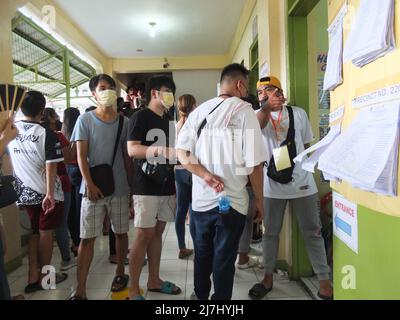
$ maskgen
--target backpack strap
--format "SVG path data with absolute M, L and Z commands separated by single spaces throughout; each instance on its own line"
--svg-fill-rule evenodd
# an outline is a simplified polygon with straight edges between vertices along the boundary
M 203 121 L 200 126 L 198 130 L 197 135 L 198 139 L 199 139 L 203 130 L 207 123 L 207 117 L 216 111 L 217 108 L 222 105 L 225 101 L 224 99 L 223 101 L 216 106 L 208 115 Z
M 115 144 L 114 149 L 112 164 L 113 167 L 115 161 L 117 150 L 118 150 L 119 142 L 121 135 L 124 122 L 124 118 L 123 116 L 119 116 L 119 122 L 117 135 Z

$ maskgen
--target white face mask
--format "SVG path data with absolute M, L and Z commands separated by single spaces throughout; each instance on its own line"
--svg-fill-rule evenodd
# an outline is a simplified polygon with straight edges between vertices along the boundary
M 173 93 L 169 92 L 160 92 L 161 98 L 162 103 L 165 108 L 169 110 L 170 108 L 174 106 L 175 99 Z
M 112 107 L 115 109 L 116 109 L 117 97 L 116 91 L 114 90 L 103 90 L 105 91 L 100 91 L 96 93 L 97 102 L 102 106 L 105 107 Z

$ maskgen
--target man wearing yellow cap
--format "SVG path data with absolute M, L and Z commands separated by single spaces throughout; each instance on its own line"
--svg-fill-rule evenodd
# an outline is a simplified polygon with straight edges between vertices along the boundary
M 286 100 L 279 79 L 271 76 L 260 79 L 257 88 L 258 97 L 261 102 L 261 109 L 256 113 L 261 126 L 264 144 L 268 153 L 267 158 L 269 159 L 264 168 L 264 218 L 265 232 L 263 238 L 263 253 L 265 273 L 264 279 L 250 289 L 249 296 L 254 299 L 261 299 L 273 289 L 273 273 L 275 268 L 279 246 L 279 235 L 281 231 L 286 206 L 289 201 L 293 212 L 296 216 L 304 238 L 310 260 L 315 273 L 320 281 L 320 289 L 318 294 L 321 299 L 328 300 L 332 299 L 333 295 L 332 287 L 329 280 L 331 271 L 328 265 L 324 243 L 321 233 L 321 224 L 318 203 L 318 191 L 312 174 L 303 170 L 301 166 L 295 165 L 292 160 L 294 154 L 303 152 L 314 139 L 310 124 L 306 113 L 302 108 L 286 106 Z M 272 172 L 273 167 L 277 173 L 285 171 L 287 176 L 283 180 Z

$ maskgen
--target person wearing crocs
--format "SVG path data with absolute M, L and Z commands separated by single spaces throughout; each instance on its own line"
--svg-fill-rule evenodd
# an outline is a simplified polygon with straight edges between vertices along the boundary
M 235 262 L 240 240 L 248 213 L 249 197 L 246 187 L 249 177 L 254 193 L 255 221 L 260 222 L 263 214 L 263 164 L 266 159 L 260 128 L 256 115 L 250 104 L 240 99 L 248 96 L 249 72 L 242 64 L 231 64 L 224 68 L 221 75 L 221 95 L 204 103 L 190 114 L 178 137 L 177 147 L 179 160 L 185 168 L 193 173 L 192 206 L 192 213 L 190 227 L 195 249 L 194 268 L 194 290 L 193 299 L 207 300 L 210 294 L 212 273 L 215 293 L 211 296 L 211 300 L 230 300 L 232 295 L 235 271 Z M 218 201 L 223 197 L 226 201 Z
M 166 171 L 175 160 L 175 151 L 172 147 L 175 139 L 175 124 L 167 113 L 174 105 L 174 95 L 176 88 L 172 79 L 166 76 L 155 76 L 150 79 L 147 89 L 146 97 L 149 104 L 148 108 L 135 112 L 129 122 L 128 147 L 129 154 L 134 160 L 134 175 L 133 198 L 135 214 L 134 222 L 136 229 L 136 234 L 131 248 L 130 259 L 130 267 L 131 283 L 129 297 L 133 300 L 144 300 L 140 293 L 139 282 L 142 266 L 147 252 L 149 271 L 147 286 L 149 291 L 175 295 L 181 293 L 181 288 L 171 283 L 160 279 L 160 265 L 162 246 L 162 236 L 167 222 L 174 222 L 176 205 L 173 169 L 167 175 Z M 149 172 L 148 168 L 155 168 L 162 171 L 160 180 L 153 178 Z
M 128 246 L 129 216 L 129 201 L 128 196 L 130 191 L 131 163 L 126 151 L 126 142 L 128 119 L 118 114 L 115 108 L 117 99 L 115 81 L 108 75 L 102 74 L 92 78 L 89 83 L 90 90 L 97 101 L 97 108 L 93 111 L 84 114 L 79 117 L 70 140 L 77 143 L 78 162 L 83 178 L 80 192 L 83 196 L 81 208 L 81 240 L 78 253 L 77 272 L 78 286 L 75 294 L 70 300 L 86 300 L 86 282 L 93 256 L 95 240 L 102 235 L 102 228 L 105 215 L 109 216 L 116 237 L 117 261 L 116 274 L 113 281 L 111 290 L 115 292 L 124 290 L 128 286 L 129 276 L 125 274 L 125 258 L 127 254 Z M 95 168 L 101 168 L 108 165 L 110 183 L 114 182 L 114 187 L 111 191 L 104 189 L 104 182 L 95 179 Z M 110 194 L 103 194 L 105 190 Z M 106 171 L 102 169 L 102 174 Z
M 57 176 L 57 164 L 64 160 L 61 147 L 56 134 L 50 129 L 43 127 L 40 123 L 46 104 L 46 100 L 42 93 L 35 91 L 29 91 L 25 97 L 21 106 L 21 110 L 24 116 L 23 120 L 15 124 L 19 131 L 19 135 L 8 146 L 16 180 L 16 187 L 18 196 L 17 205 L 25 209 L 30 219 L 32 231 L 28 246 L 29 268 L 28 284 L 25 289 L 25 293 L 31 293 L 42 289 L 41 282 L 42 276 L 41 271 L 44 266 L 50 265 L 53 251 L 53 232 L 60 227 L 63 219 L 63 206 L 64 196 L 61 181 Z M 67 278 L 67 274 L 61 274 L 56 281 L 61 282 Z
M 261 299 L 273 289 L 273 277 L 279 246 L 279 236 L 282 226 L 286 206 L 289 202 L 297 219 L 304 238 L 310 260 L 315 273 L 318 277 L 320 284 L 319 297 L 325 300 L 332 299 L 333 292 L 330 280 L 330 269 L 328 265 L 324 242 L 321 233 L 321 223 L 318 205 L 319 201 L 317 188 L 312 174 L 305 171 L 300 166 L 296 165 L 293 170 L 291 182 L 284 184 L 285 181 L 270 178 L 267 174 L 267 167 L 265 167 L 264 182 L 264 193 L 265 213 L 264 220 L 265 232 L 263 236 L 263 253 L 265 273 L 264 279 L 250 289 L 249 296 L 253 299 Z M 293 118 L 295 133 L 294 140 L 298 154 L 305 150 L 313 140 L 313 135 L 307 115 L 303 109 L 296 107 L 285 107 L 285 99 L 280 81 L 275 77 L 270 76 L 260 79 L 257 90 L 260 102 L 268 99 L 266 106 L 257 112 L 263 136 L 263 143 L 268 153 L 268 162 L 272 158 L 273 150 L 281 147 L 282 142 L 287 139 L 291 118 Z

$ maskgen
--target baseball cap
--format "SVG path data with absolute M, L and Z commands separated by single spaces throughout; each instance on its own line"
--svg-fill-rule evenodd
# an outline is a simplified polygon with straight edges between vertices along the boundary
M 282 90 L 282 87 L 280 82 L 278 78 L 271 76 L 267 76 L 269 77 L 264 77 L 260 79 L 257 83 L 257 88 L 261 87 L 262 86 L 266 86 L 271 85 L 278 88 L 278 89 Z

